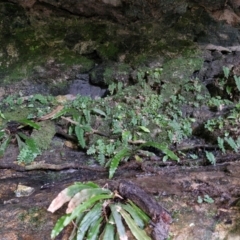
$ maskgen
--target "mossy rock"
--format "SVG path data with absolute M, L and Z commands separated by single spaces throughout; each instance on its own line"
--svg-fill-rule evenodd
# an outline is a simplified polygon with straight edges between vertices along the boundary
M 112 83 L 116 83 L 121 82 L 125 85 L 128 85 L 130 76 L 131 68 L 128 64 L 123 64 L 110 63 L 106 64 L 102 64 L 95 68 L 90 72 L 90 80 L 92 84 L 103 86 L 107 86 L 111 84 Z
M 43 121 L 38 123 L 39 127 L 40 125 L 40 130 L 38 130 L 34 129 L 31 135 L 31 136 L 34 140 L 39 148 L 39 149 L 43 150 L 47 150 L 49 147 L 56 132 L 55 127 L 55 125 L 53 121 Z

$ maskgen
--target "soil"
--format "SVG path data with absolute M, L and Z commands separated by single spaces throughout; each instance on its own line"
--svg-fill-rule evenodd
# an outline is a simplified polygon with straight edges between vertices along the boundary
M 140 187 L 157 200 L 159 204 L 169 211 L 172 217 L 173 221 L 170 227 L 170 239 L 197 239 L 201 240 L 210 239 L 239 239 L 239 222 L 240 218 L 239 211 L 240 184 L 239 180 L 240 172 L 240 166 L 239 162 L 227 162 L 213 166 L 198 167 L 176 166 L 154 167 L 155 171 L 148 171 L 138 164 L 131 162 L 120 167 L 112 183 L 121 179 L 128 180 Z M 69 169 L 57 170 L 41 169 L 25 171 L 11 167 L 15 165 L 14 161 L 17 156 L 17 150 L 13 145 L 8 153 L 0 161 L 1 168 L 0 173 L 0 197 L 1 201 L 0 208 L 0 225 L 1 239 L 37 239 L 41 240 L 50 239 L 50 232 L 59 216 L 64 213 L 64 208 L 53 214 L 48 212 L 47 209 L 51 202 L 61 190 L 70 185 L 76 181 L 94 181 L 103 186 L 111 180 L 107 179 L 107 172 L 101 171 L 98 167 L 94 171 L 94 166 L 89 167 L 88 163 L 92 160 L 82 152 L 69 149 L 63 146 L 55 148 L 45 152 L 42 156 L 37 158 L 35 165 L 39 165 L 44 166 L 43 162 L 51 164 L 52 166 L 61 165 L 65 165 L 69 163 L 78 163 L 75 168 L 71 165 Z M 67 229 L 56 239 L 67 239 L 68 229 Z M 208 201 L 208 197 L 215 202 Z M 156 163 L 152 162 L 152 168 Z M 198 201 L 203 198 L 203 202 Z

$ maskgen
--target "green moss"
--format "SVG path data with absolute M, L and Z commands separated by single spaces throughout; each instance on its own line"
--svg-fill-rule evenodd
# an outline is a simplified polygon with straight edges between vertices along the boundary
M 142 65 L 144 65 L 145 61 L 146 63 L 147 58 L 148 58 L 146 54 L 144 53 L 145 54 L 141 54 L 134 57 L 132 57 L 131 63 L 134 67 L 138 67 Z
M 4 112 L 4 114 L 6 121 L 16 121 L 24 119 L 26 119 L 29 114 L 31 113 L 31 109 L 29 108 L 20 108 L 19 106 L 19 108 L 13 111 Z
M 84 34 L 82 34 L 86 40 L 91 40 L 96 41 L 100 43 L 106 42 L 109 38 L 110 33 L 113 34 L 113 32 L 109 32 L 108 34 L 108 30 L 109 26 L 106 24 L 95 21 L 96 22 L 86 22 L 82 23 L 79 27 L 81 31 Z
M 103 75 L 104 79 L 104 82 L 108 85 L 112 83 L 113 81 L 114 83 L 114 78 L 115 68 L 111 66 L 107 67 L 106 67 Z
M 35 141 L 37 145 L 40 149 L 44 150 L 48 149 L 52 141 L 52 139 L 56 132 L 55 127 L 55 125 L 53 121 L 44 121 L 37 123 L 40 125 L 41 129 L 39 130 L 34 129 L 31 135 L 31 136 Z
M 80 65 L 82 66 L 81 71 L 84 72 L 89 71 L 94 65 L 94 61 L 89 59 L 89 58 L 82 56 L 78 54 L 73 53 L 72 51 L 66 50 L 67 51 L 63 51 L 57 54 L 55 54 L 57 61 L 61 63 L 65 64 L 66 67 L 74 65 Z
M 118 55 L 119 51 L 117 45 L 116 47 L 116 43 L 107 42 L 107 43 L 100 45 L 97 49 L 97 51 L 100 57 L 104 60 L 117 60 Z
M 35 230 L 42 230 L 46 221 L 47 221 L 47 215 L 45 210 L 38 207 L 33 207 L 31 208 L 30 208 L 18 215 L 19 220 L 21 220 L 21 221 L 24 226 L 25 229 L 26 227 Z

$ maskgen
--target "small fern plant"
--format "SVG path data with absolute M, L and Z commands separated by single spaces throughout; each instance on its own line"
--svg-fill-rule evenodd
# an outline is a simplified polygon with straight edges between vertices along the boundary
M 64 228 L 73 222 L 73 227 L 71 235 L 69 236 L 69 240 L 81 240 L 85 239 L 90 240 L 98 239 L 105 240 L 111 240 L 116 239 L 116 232 L 118 236 L 118 239 L 128 239 L 125 226 L 129 229 L 134 237 L 138 240 L 149 240 L 151 239 L 145 231 L 144 228 L 150 219 L 145 213 L 132 202 L 129 200 L 124 200 L 117 192 L 113 192 L 105 188 L 101 188 L 93 182 L 83 183 L 78 182 L 62 190 L 52 202 L 47 210 L 53 213 L 67 202 L 69 202 L 67 207 L 66 214 L 59 218 L 51 233 L 51 238 L 53 239 L 59 235 Z
M 5 126 L 7 127 L 1 129 L 0 132 L 0 157 L 4 156 L 4 154 L 8 146 L 12 139 L 17 139 L 18 147 L 20 151 L 18 156 L 17 159 L 19 163 L 30 164 L 37 156 L 41 154 L 41 151 L 36 142 L 33 138 L 27 136 L 21 132 L 20 131 L 24 126 L 28 126 L 37 130 L 41 129 L 39 125 L 32 121 L 27 119 L 22 119 L 24 120 L 17 120 L 19 121 L 15 123 L 19 125 L 19 126 L 16 131 L 13 127 L 14 131 L 12 131 L 11 126 Z M 11 122 L 8 124 L 11 125 Z
M 112 178 L 119 165 L 120 162 L 125 158 L 129 157 L 133 154 L 128 147 L 124 147 L 126 148 L 121 149 L 114 157 L 110 159 L 109 176 L 110 180 Z M 136 152 L 141 149 L 143 148 L 150 147 L 157 149 L 161 151 L 165 154 L 165 159 L 168 158 L 172 160 L 179 161 L 179 160 L 178 156 L 174 154 L 174 152 L 169 149 L 166 145 L 157 143 L 158 142 L 146 142 L 137 147 L 136 148 L 134 152 Z

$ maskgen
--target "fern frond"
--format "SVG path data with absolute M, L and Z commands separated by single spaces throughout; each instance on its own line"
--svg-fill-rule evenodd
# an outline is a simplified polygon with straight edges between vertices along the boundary
M 125 157 L 126 157 L 130 156 L 130 152 L 128 148 L 124 148 L 121 150 L 112 158 L 109 171 L 109 178 L 111 179 L 113 176 L 121 160 Z
M 78 125 L 76 125 L 75 128 L 75 132 L 79 143 L 82 148 L 85 148 L 86 145 L 84 137 L 84 130 Z
M 165 145 L 160 144 L 156 142 L 147 142 L 143 144 L 142 143 L 141 147 L 152 147 L 156 148 L 160 150 L 170 158 L 170 159 L 178 161 L 179 160 L 178 156 L 173 153 L 175 152 L 173 152 Z

